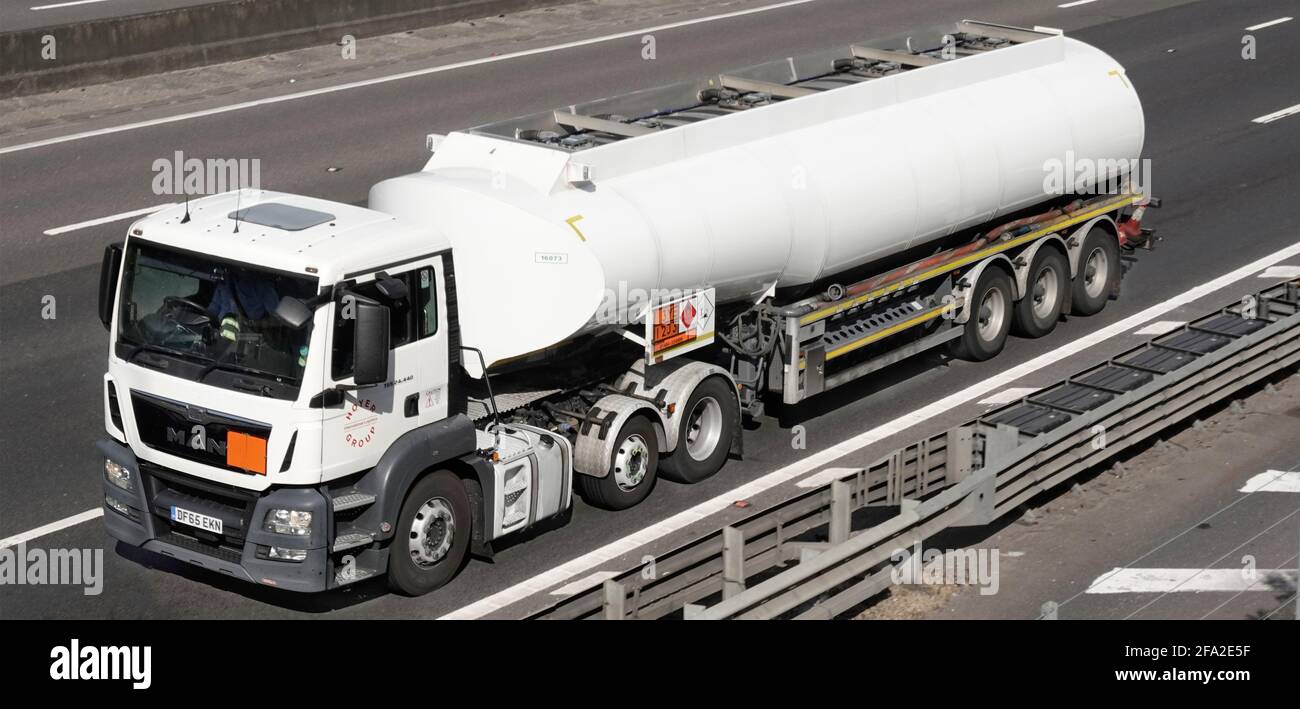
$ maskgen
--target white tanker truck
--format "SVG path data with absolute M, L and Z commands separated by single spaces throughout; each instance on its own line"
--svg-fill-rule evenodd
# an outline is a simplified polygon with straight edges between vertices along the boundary
M 688 484 L 706 478 L 742 452 L 741 417 L 759 417 L 765 402 L 791 404 L 870 374 L 912 353 L 943 345 L 973 361 L 997 355 L 1010 331 L 1042 337 L 1064 313 L 1095 314 L 1117 293 L 1126 254 L 1152 241 L 1139 222 L 1149 199 L 1131 188 L 1127 165 L 1140 156 L 1145 126 L 1139 101 L 1119 64 L 1098 49 L 1056 34 L 964 21 L 926 41 L 915 37 L 856 46 L 429 138 L 434 155 L 421 172 L 377 183 L 366 208 L 273 192 L 245 190 L 204 198 L 145 217 L 104 254 L 99 315 L 112 335 L 105 387 L 105 525 L 113 538 L 230 576 L 294 591 L 322 591 L 385 573 L 394 590 L 417 595 L 445 584 L 473 554 L 491 554 L 492 542 L 568 512 L 575 490 L 593 505 L 619 510 L 646 499 L 660 476 Z M 1111 166 L 1067 180 L 1059 194 L 1045 188 L 1045 167 L 1055 160 Z

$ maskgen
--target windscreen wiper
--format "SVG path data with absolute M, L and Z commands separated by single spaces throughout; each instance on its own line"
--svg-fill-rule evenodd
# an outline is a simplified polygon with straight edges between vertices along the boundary
M 134 345 L 124 359 L 128 363 L 133 361 L 141 352 L 148 352 L 176 357 L 191 360 L 206 361 L 207 358 L 197 354 L 149 343 L 140 343 Z
M 207 376 L 213 372 L 219 370 L 227 371 L 274 379 L 278 383 L 282 383 L 284 376 L 267 371 L 228 361 L 212 361 L 201 371 L 195 381 L 202 383 Z M 268 386 L 247 385 L 241 388 L 250 391 L 255 391 L 264 395 L 269 395 Z

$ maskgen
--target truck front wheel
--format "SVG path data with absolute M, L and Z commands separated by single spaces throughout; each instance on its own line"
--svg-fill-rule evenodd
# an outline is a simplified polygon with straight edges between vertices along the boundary
M 388 583 L 391 590 L 410 596 L 423 595 L 444 585 L 458 573 L 466 560 L 472 528 L 472 520 L 469 500 L 462 481 L 450 471 L 438 471 L 421 478 L 409 492 L 399 514 L 398 526 L 389 551 Z
M 634 416 L 626 422 L 619 432 L 612 451 L 609 468 L 605 476 L 600 478 L 578 474 L 577 479 L 580 494 L 588 503 L 600 508 L 611 510 L 620 510 L 630 508 L 645 499 L 651 491 L 656 479 L 658 463 L 658 438 L 652 424 L 643 416 Z
M 997 355 L 1003 348 L 1010 330 L 1012 315 L 1012 284 L 1009 276 L 1001 268 L 987 267 L 981 276 L 971 296 L 971 310 L 961 337 L 953 341 L 952 352 L 958 358 L 973 361 L 984 361 Z
M 686 484 L 699 482 L 718 472 L 726 461 L 737 427 L 739 409 L 735 395 L 721 376 L 711 376 L 695 388 L 681 412 L 676 449 L 660 462 L 664 478 Z

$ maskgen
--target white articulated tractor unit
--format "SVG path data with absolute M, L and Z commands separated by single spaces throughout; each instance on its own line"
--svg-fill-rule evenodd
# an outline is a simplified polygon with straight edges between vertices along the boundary
M 378 183 L 364 208 L 282 193 L 246 190 L 198 199 L 142 218 L 104 256 L 99 313 L 111 336 L 105 391 L 105 524 L 113 538 L 239 579 L 296 591 L 321 591 L 382 574 L 400 593 L 423 594 L 451 580 L 471 554 L 491 554 L 492 542 L 569 511 L 575 492 L 595 506 L 621 510 L 645 500 L 660 476 L 688 484 L 713 475 L 741 452 L 742 417 L 759 417 L 765 403 L 792 404 L 873 373 L 912 353 L 943 345 L 973 361 L 997 355 L 1011 330 L 1030 337 L 1049 333 L 1063 313 L 1091 315 L 1117 294 L 1125 258 L 1152 239 L 1139 222 L 1149 199 L 1132 188 L 1127 166 L 1142 154 L 1142 107 L 1121 66 L 1095 47 L 1055 34 L 963 21 L 936 33 L 933 45 L 901 40 L 853 46 L 429 138 L 433 156 L 422 171 Z M 1068 158 L 1118 166 L 1046 191 L 1044 165 Z

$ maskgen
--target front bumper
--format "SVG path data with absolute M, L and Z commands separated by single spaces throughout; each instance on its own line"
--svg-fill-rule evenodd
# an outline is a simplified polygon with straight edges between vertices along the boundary
M 297 592 L 320 592 L 336 585 L 327 540 L 331 521 L 328 499 L 314 488 L 273 488 L 260 493 L 240 490 L 205 481 L 138 460 L 129 447 L 112 440 L 101 440 L 96 445 L 102 456 L 130 470 L 135 489 L 129 492 L 109 482 L 100 471 L 104 495 L 128 507 L 126 515 L 104 501 L 104 522 L 109 535 L 125 543 L 242 580 Z M 267 512 L 275 507 L 311 511 L 315 522 L 309 535 L 300 537 L 270 533 L 261 528 Z M 223 535 L 204 532 L 170 520 L 171 505 L 223 519 Z M 306 558 L 298 563 L 267 558 L 269 547 L 306 550 Z

